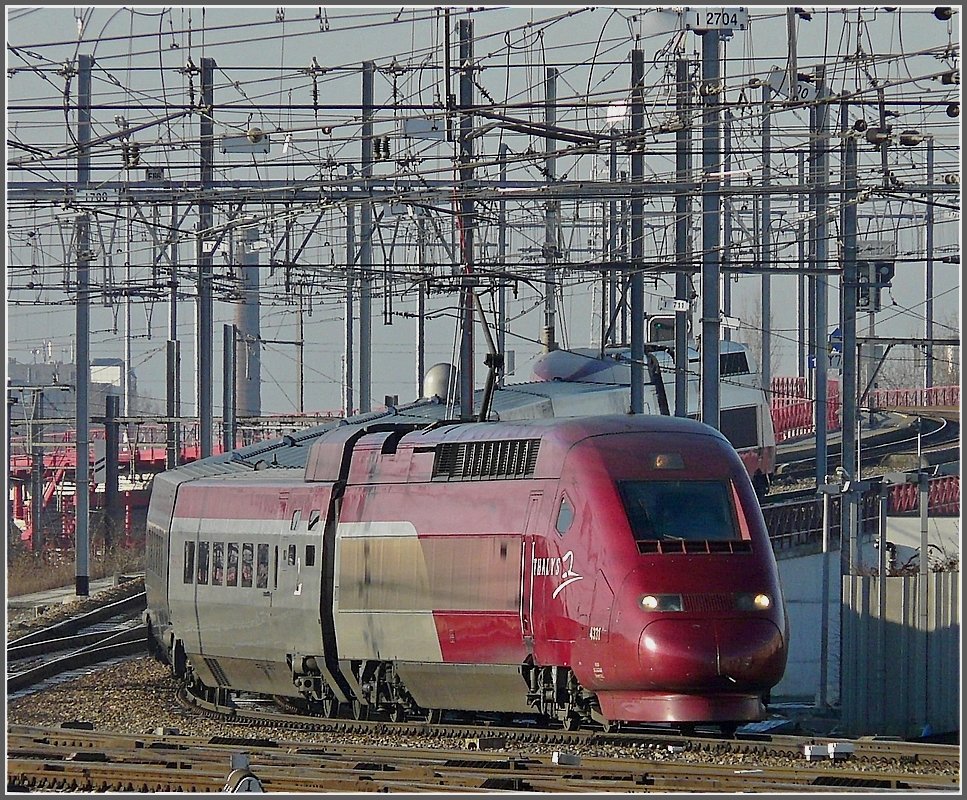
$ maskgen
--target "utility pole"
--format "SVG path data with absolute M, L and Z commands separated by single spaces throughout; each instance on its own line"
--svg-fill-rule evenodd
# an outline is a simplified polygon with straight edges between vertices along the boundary
M 925 195 L 926 204 L 925 219 L 926 226 L 925 237 L 926 258 L 925 269 L 925 348 L 924 387 L 930 389 L 934 384 L 934 354 L 932 341 L 934 332 L 934 195 L 932 189 L 934 178 L 934 137 L 930 134 L 926 139 L 926 182 L 928 189 Z
M 213 396 L 212 391 L 213 357 L 213 311 L 212 256 L 210 248 L 206 246 L 206 238 L 210 243 L 213 226 L 213 206 L 211 200 L 203 199 L 199 202 L 197 249 L 198 278 L 196 324 L 196 392 L 199 421 L 199 436 L 200 458 L 212 455 Z M 201 58 L 200 166 L 200 185 L 203 197 L 213 186 L 214 172 L 213 79 L 215 63 L 212 58 Z
M 261 416 L 260 313 L 260 296 L 259 255 L 255 247 L 260 234 L 256 226 L 243 228 L 240 245 L 242 252 L 237 260 L 240 300 L 235 309 L 235 329 L 238 335 L 232 340 L 241 345 L 241 350 L 244 360 L 242 369 L 237 368 L 238 356 L 234 356 L 236 412 L 238 416 Z M 297 348 L 299 384 L 301 388 L 301 356 L 302 348 L 300 343 Z M 301 330 L 301 284 L 296 287 L 300 304 L 299 325 Z M 301 344 L 302 338 L 300 329 L 297 339 Z
M 117 419 L 119 415 L 120 397 L 108 394 L 105 398 L 105 487 L 104 496 L 106 532 L 105 539 L 105 546 L 110 547 L 113 542 L 113 535 L 119 529 L 121 522 L 119 495 L 119 424 Z
M 732 317 L 732 275 L 729 269 L 731 260 L 733 202 L 729 191 L 731 184 L 732 154 L 731 133 L 732 113 L 727 107 L 723 115 L 722 130 L 722 185 L 725 191 L 722 201 L 722 239 L 721 254 L 722 296 L 722 309 L 725 316 Z M 731 328 L 727 326 L 721 331 L 721 338 L 731 341 Z
M 762 85 L 762 151 L 763 165 L 762 176 L 763 194 L 761 200 L 761 248 L 760 263 L 764 270 L 761 276 L 761 360 L 760 369 L 763 390 L 767 393 L 767 397 L 771 398 L 771 275 L 768 269 L 772 266 L 771 197 L 769 190 L 771 183 L 771 87 L 767 84 Z
M 843 261 L 841 329 L 842 333 L 842 398 L 843 402 L 841 460 L 843 469 L 855 480 L 861 480 L 856 447 L 857 413 L 857 302 L 858 298 L 857 249 L 857 203 L 858 199 L 857 144 L 855 137 L 846 132 L 844 140 L 843 171 Z M 843 534 L 848 534 L 849 560 L 846 573 L 852 572 L 858 564 L 858 543 L 857 494 L 850 490 L 843 495 L 841 507 L 841 551 L 845 549 L 842 542 Z
M 176 421 L 180 414 L 180 342 L 178 338 L 178 266 L 179 262 L 177 222 L 178 218 L 178 207 L 176 202 L 172 202 L 170 212 L 170 227 L 169 236 L 171 259 L 171 269 L 169 282 L 168 335 L 166 346 L 166 414 L 169 420 L 166 424 L 166 469 L 172 469 L 178 465 L 180 445 L 180 424 Z
M 643 84 L 644 80 L 644 52 L 636 48 L 632 51 L 631 98 L 631 129 L 629 139 L 632 143 L 631 166 L 632 191 L 631 200 L 631 257 L 630 261 L 631 351 L 631 366 L 630 409 L 632 414 L 644 413 L 644 343 L 645 339 L 644 324 L 644 275 L 642 270 L 643 254 L 643 199 L 639 189 L 644 179 L 644 158 L 642 137 L 644 126 Z
M 497 352 L 506 357 L 506 281 L 503 274 L 498 282 L 497 297 Z M 502 273 L 506 271 L 507 230 L 506 201 L 502 198 L 498 203 L 498 262 Z M 501 142 L 498 154 L 499 166 L 499 178 L 501 185 L 505 185 L 507 177 L 507 161 L 510 151 L 509 147 L 505 142 Z M 497 386 L 502 388 L 506 379 L 506 371 L 502 369 L 497 372 Z
M 362 72 L 362 120 L 361 165 L 364 194 L 360 210 L 361 237 L 360 254 L 359 335 L 359 411 L 366 414 L 372 410 L 372 272 L 373 204 L 372 200 L 373 174 L 373 134 L 375 61 L 364 61 Z
M 354 361 L 354 277 L 356 258 L 355 229 L 355 205 L 349 201 L 346 205 L 346 292 L 344 304 L 344 319 L 343 414 L 348 418 L 354 414 L 354 383 L 353 379 Z M 352 189 L 353 167 L 350 163 L 347 167 L 347 188 Z
M 560 202 L 554 199 L 548 199 L 545 203 L 545 223 L 544 256 L 545 263 L 544 286 L 544 327 L 542 333 L 542 352 L 546 353 L 558 348 L 556 337 L 556 296 L 555 263 L 557 256 L 557 233 Z M 557 68 L 547 67 L 545 79 L 545 178 L 550 186 L 555 180 L 555 153 L 557 141 L 550 133 L 556 122 L 556 90 Z
M 719 357 L 720 313 L 720 232 L 721 204 L 719 180 L 716 176 L 720 172 L 719 109 L 719 96 L 721 89 L 719 54 L 720 35 L 718 30 L 707 30 L 702 33 L 702 93 L 704 97 L 702 166 L 703 170 L 702 211 L 702 273 L 701 419 L 704 423 L 719 429 L 719 397 L 720 365 Z
M 806 259 L 806 231 L 807 227 L 804 221 L 806 194 L 801 190 L 797 197 L 797 209 L 799 220 L 797 224 L 797 255 L 798 267 L 797 290 L 797 373 L 800 378 L 808 376 L 806 356 L 808 352 L 806 299 L 807 293 L 807 278 L 805 273 Z M 804 152 L 798 152 L 798 186 L 805 186 L 805 156 Z
M 43 427 L 41 421 L 44 415 L 44 391 L 41 386 L 33 390 L 33 421 L 30 426 L 31 474 L 31 510 L 32 530 L 31 551 L 38 554 L 43 547 L 44 540 L 43 517 L 44 466 Z
M 222 386 L 223 391 L 222 406 L 222 452 L 229 452 L 235 448 L 237 439 L 237 381 L 238 375 L 236 355 L 237 326 L 229 324 L 223 324 L 223 363 Z
M 675 416 L 684 417 L 688 415 L 687 391 L 688 371 L 688 347 L 687 322 L 690 316 L 688 309 L 690 303 L 689 290 L 690 245 L 689 226 L 689 194 L 681 190 L 675 197 L 676 209 L 676 261 L 679 268 L 675 277 L 676 318 L 675 327 Z M 689 82 L 689 61 L 680 57 L 676 62 L 676 109 L 679 119 L 679 126 L 676 132 L 676 179 L 682 186 L 689 180 L 691 164 L 691 121 L 690 117 L 691 97 Z
M 421 279 L 418 283 L 417 336 L 416 389 L 416 398 L 423 398 L 423 381 L 426 374 L 425 351 L 425 333 L 426 287 L 425 281 Z M 426 259 L 425 222 L 422 209 L 417 217 L 417 246 L 419 269 L 422 276 L 427 274 L 424 267 Z
M 608 256 L 611 263 L 617 263 L 619 254 L 618 245 L 618 206 L 615 199 L 611 198 L 608 207 Z M 620 271 L 613 268 L 609 271 L 607 312 L 603 311 L 603 319 L 610 320 L 616 312 L 618 298 L 617 287 L 620 277 Z M 613 137 L 610 142 L 609 153 L 609 181 L 611 185 L 616 185 L 618 180 L 617 157 L 617 142 Z M 613 321 L 608 327 L 610 333 L 608 342 L 602 338 L 602 357 L 607 344 L 615 345 L 615 327 Z
M 301 414 L 305 413 L 304 358 L 305 342 L 304 319 L 304 298 L 303 287 L 301 283 L 296 286 L 297 303 L 296 362 L 297 378 L 297 412 Z M 287 223 L 284 236 L 285 246 L 285 260 L 287 270 L 291 265 L 291 224 Z M 350 265 L 347 263 L 347 283 L 350 279 Z M 351 309 L 348 318 L 352 318 Z M 347 208 L 351 208 L 351 204 L 347 204 Z
M 459 59 L 461 67 L 460 86 L 460 166 L 459 171 L 462 194 L 458 219 L 460 224 L 461 259 L 464 271 L 461 289 L 461 335 L 459 376 L 460 386 L 460 420 L 473 421 L 474 361 L 474 339 L 473 335 L 474 301 L 472 278 L 474 262 L 474 202 L 469 193 L 469 188 L 473 178 L 473 147 L 472 130 L 473 118 L 470 109 L 473 105 L 473 20 L 461 19 L 459 23 Z
M 89 452 L 90 318 L 90 273 L 89 218 L 86 213 L 76 216 L 77 291 L 75 325 L 76 356 L 75 361 L 75 397 L 76 401 L 75 454 L 75 512 L 76 516 L 75 537 L 75 592 L 78 597 L 89 597 L 89 515 L 90 469 Z M 91 87 L 93 55 L 79 55 L 77 148 L 77 188 L 88 187 L 90 183 Z
M 817 487 L 823 485 L 828 470 L 827 459 L 827 386 L 828 358 L 826 354 L 826 342 L 828 323 L 828 300 L 827 275 L 821 270 L 816 276 L 815 372 L 816 376 L 815 399 L 816 457 L 815 478 Z M 815 180 L 816 201 L 815 248 L 814 267 L 825 268 L 828 263 L 827 217 L 828 193 L 828 121 L 829 115 L 828 94 L 825 82 L 825 67 L 819 64 L 816 68 L 817 101 L 815 138 L 816 142 Z

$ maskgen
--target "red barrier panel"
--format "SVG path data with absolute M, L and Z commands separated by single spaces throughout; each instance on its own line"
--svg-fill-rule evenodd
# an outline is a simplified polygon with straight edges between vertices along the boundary
M 904 388 L 878 389 L 870 393 L 870 401 L 873 407 L 886 409 L 897 408 L 929 408 L 934 407 L 955 408 L 960 406 L 960 386 L 939 386 L 928 388 Z
M 928 486 L 928 514 L 956 516 L 960 514 L 960 476 L 944 476 L 937 478 L 930 479 Z M 911 513 L 919 510 L 919 487 L 913 483 L 894 486 L 891 490 L 889 500 L 889 513 L 896 514 Z
M 813 416 L 814 401 L 808 396 L 808 384 L 806 378 L 800 377 L 781 376 L 773 378 L 772 386 L 771 410 L 777 443 L 796 438 L 808 436 L 815 433 L 815 424 Z M 840 387 L 838 381 L 830 380 L 827 385 L 826 423 L 828 432 L 841 429 L 841 410 Z

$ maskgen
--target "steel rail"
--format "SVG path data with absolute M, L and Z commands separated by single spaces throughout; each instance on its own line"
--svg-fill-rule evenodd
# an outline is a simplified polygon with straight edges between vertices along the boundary
M 129 612 L 143 611 L 146 607 L 146 596 L 144 590 L 112 603 L 72 617 L 71 618 L 17 638 L 9 642 L 8 647 L 18 647 L 59 638 L 75 634 L 82 629 L 98 623 Z

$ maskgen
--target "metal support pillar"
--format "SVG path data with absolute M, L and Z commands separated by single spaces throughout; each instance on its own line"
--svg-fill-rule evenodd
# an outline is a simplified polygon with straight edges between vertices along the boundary
M 169 420 L 166 424 L 166 468 L 171 469 L 178 465 L 180 445 L 180 423 L 176 421 L 180 414 L 180 347 L 178 325 L 178 295 L 179 283 L 178 274 L 179 256 L 178 233 L 178 202 L 172 202 L 170 210 L 170 226 L 169 230 L 170 260 L 168 320 L 168 340 L 166 344 L 166 414 Z
M 44 480 L 44 463 L 43 426 L 40 422 L 44 415 L 44 392 L 41 387 L 33 390 L 33 420 L 30 426 L 31 471 L 31 551 L 37 553 L 41 551 L 44 543 L 43 510 Z
M 360 251 L 359 255 L 360 271 L 359 306 L 359 411 L 366 414 L 372 410 L 372 242 L 374 229 L 372 192 L 373 184 L 373 134 L 375 61 L 365 61 L 362 70 L 362 121 L 361 166 L 364 196 L 360 208 Z
M 237 327 L 230 324 L 223 324 L 223 364 L 222 385 L 223 389 L 222 408 L 222 449 L 224 453 L 235 449 L 237 440 L 237 417 L 238 403 L 237 384 L 238 376 L 236 347 Z
M 724 191 L 721 201 L 722 211 L 722 237 L 720 261 L 722 292 L 722 313 L 728 317 L 732 317 L 732 274 L 730 270 L 731 261 L 733 202 L 729 191 L 731 187 L 732 153 L 731 131 L 732 113 L 727 107 L 723 115 L 722 128 L 722 187 Z M 732 337 L 731 328 L 726 326 L 721 332 L 721 339 L 730 341 Z
M 505 279 L 501 278 L 498 282 L 497 295 L 497 341 L 496 345 L 498 353 L 506 357 L 507 352 L 506 333 L 506 318 L 507 312 Z M 505 268 L 507 249 L 507 226 L 506 201 L 502 198 L 498 203 L 498 257 L 499 269 L 503 272 Z M 511 150 L 508 145 L 502 142 L 500 146 L 498 155 L 499 165 L 499 179 L 502 186 L 507 182 L 507 160 Z M 498 370 L 497 375 L 497 386 L 502 388 L 506 379 L 505 370 Z
M 815 478 L 817 487 L 823 483 L 828 470 L 827 458 L 828 448 L 827 438 L 828 360 L 826 352 L 826 342 L 828 323 L 828 279 L 824 271 L 816 274 L 816 310 L 814 338 L 815 375 L 816 379 L 815 396 L 816 461 Z M 828 265 L 827 213 L 828 199 L 828 121 L 829 117 L 828 94 L 825 82 L 825 68 L 821 65 L 816 68 L 816 85 L 819 102 L 816 107 L 816 127 L 814 133 L 816 144 L 815 174 L 816 212 L 815 231 L 816 235 L 813 266 L 825 269 Z
M 856 443 L 857 417 L 857 313 L 858 281 L 856 257 L 857 251 L 857 202 L 858 198 L 857 143 L 854 136 L 847 135 L 844 141 L 843 196 L 842 235 L 843 239 L 841 332 L 843 336 L 841 379 L 842 412 L 841 466 L 852 479 L 860 480 L 860 473 Z M 847 572 L 855 571 L 857 563 L 858 533 L 857 495 L 852 492 L 845 494 L 841 509 L 841 529 L 849 538 L 849 557 Z
M 688 334 L 687 327 L 690 313 L 687 309 L 690 302 L 690 237 L 689 194 L 684 191 L 677 193 L 675 200 L 676 209 L 675 238 L 676 263 L 679 268 L 675 277 L 675 297 L 678 302 L 675 315 L 675 416 L 684 417 L 688 415 Z M 691 167 L 691 88 L 689 84 L 689 61 L 679 58 L 676 62 L 676 110 L 679 120 L 679 127 L 676 133 L 676 180 L 683 185 L 689 180 Z
M 118 420 L 120 409 L 120 397 L 110 394 L 105 396 L 105 418 L 104 422 L 105 440 L 105 479 L 104 500 L 106 524 L 104 543 L 107 548 L 113 545 L 113 534 L 120 529 L 122 517 L 119 499 L 119 442 L 120 426 Z
M 180 372 L 180 342 L 170 338 L 166 343 L 166 414 L 168 418 L 166 425 L 166 469 L 172 469 L 179 465 L 180 441 L 180 423 L 176 420 L 180 417 L 179 388 L 178 376 Z
M 721 89 L 719 53 L 720 34 L 716 29 L 702 33 L 703 152 L 702 157 L 703 180 L 702 199 L 702 263 L 701 418 L 702 422 L 718 429 L 720 405 L 719 398 L 720 364 L 719 358 L 720 314 L 720 237 L 721 201 L 718 179 L 712 177 L 720 172 L 720 116 L 719 96 Z
M 344 345 L 343 368 L 343 414 L 347 418 L 355 414 L 354 401 L 354 281 L 356 257 L 355 220 L 355 206 L 351 202 L 346 204 L 346 288 L 344 304 Z M 352 190 L 353 168 L 351 164 L 347 166 L 347 189 Z
M 459 128 L 460 174 L 460 185 L 463 191 L 458 218 L 460 225 L 460 250 L 463 273 L 460 308 L 461 326 L 459 384 L 460 420 L 473 421 L 474 361 L 474 344 L 473 327 L 475 306 L 472 281 L 474 266 L 474 202 L 468 190 L 473 178 L 473 142 L 472 133 L 473 117 L 470 111 L 473 105 L 473 20 L 461 19 L 459 23 L 460 103 L 461 118 Z
M 617 288 L 620 278 L 619 270 L 611 269 L 608 273 L 608 288 L 606 310 L 602 311 L 603 319 L 611 323 L 605 322 L 605 326 L 609 332 L 607 342 L 603 339 L 601 345 L 603 357 L 605 347 L 616 344 L 615 329 L 613 318 L 618 300 L 618 293 Z M 617 262 L 619 253 L 618 246 L 618 204 L 613 197 L 608 203 L 608 258 L 613 263 Z M 618 180 L 617 157 L 617 141 L 612 138 L 609 148 L 609 185 L 616 185 Z
M 632 51 L 631 98 L 631 140 L 633 148 L 631 155 L 631 178 L 632 184 L 631 207 L 630 323 L 631 343 L 631 364 L 630 409 L 632 414 L 644 413 L 644 378 L 645 374 L 644 359 L 645 325 L 643 259 L 644 255 L 643 224 L 643 211 L 644 205 L 640 190 L 644 177 L 644 162 L 643 141 L 639 139 L 644 130 L 644 52 L 637 49 Z
M 797 290 L 797 376 L 802 377 L 807 377 L 807 355 L 808 351 L 806 315 L 807 278 L 805 273 L 806 261 L 806 233 L 807 227 L 804 221 L 806 193 L 800 190 L 797 200 L 797 210 L 800 220 L 797 225 L 797 255 L 798 267 Z M 798 186 L 805 186 L 805 155 L 801 151 L 798 155 Z
M 90 480 L 89 421 L 90 349 L 90 223 L 87 214 L 77 215 L 75 226 L 76 240 L 77 285 L 75 325 L 76 356 L 75 361 L 75 398 L 76 402 L 75 443 L 76 470 L 75 479 L 75 595 L 81 597 L 89 597 L 89 520 Z M 91 87 L 93 55 L 80 55 L 79 59 L 77 140 L 78 146 L 77 173 L 77 187 L 87 187 L 90 182 Z
M 925 195 L 926 208 L 925 213 L 925 258 L 925 347 L 924 388 L 931 388 L 934 384 L 934 350 L 932 341 L 934 333 L 934 197 L 932 189 L 934 178 L 934 136 L 928 136 L 926 140 L 926 182 L 928 189 Z
M 761 265 L 764 271 L 761 276 L 761 360 L 760 369 L 763 390 L 767 393 L 767 397 L 771 398 L 771 275 L 769 271 L 773 261 L 772 234 L 771 195 L 769 191 L 771 184 L 771 88 L 765 83 L 762 87 L 762 149 L 763 165 L 762 176 L 763 194 L 761 200 Z
M 559 220 L 560 201 L 553 199 L 547 199 L 544 204 L 545 235 L 543 253 L 545 263 L 544 280 L 544 324 L 541 335 L 542 352 L 546 353 L 558 348 L 556 337 L 556 288 L 555 265 L 557 258 L 557 239 Z M 547 67 L 545 78 L 545 122 L 546 126 L 545 141 L 545 178 L 550 185 L 555 181 L 555 154 L 557 143 L 550 133 L 556 123 L 556 84 L 558 73 L 556 68 Z
M 238 354 L 234 357 L 235 367 L 235 392 L 237 416 L 261 416 L 261 374 L 260 353 L 261 347 L 260 324 L 260 296 L 259 255 L 254 246 L 260 234 L 258 229 L 253 226 L 244 229 L 240 244 L 242 252 L 238 259 L 240 300 L 235 309 L 236 344 L 241 345 L 242 367 L 238 365 Z M 301 387 L 301 345 L 297 345 L 297 355 L 300 360 L 297 372 Z M 301 285 L 297 285 L 296 290 L 301 304 Z M 298 322 L 301 328 L 301 313 Z M 301 333 L 297 338 L 301 343 Z
M 212 455 L 213 435 L 213 399 L 212 386 L 213 364 L 213 311 L 212 254 L 205 241 L 210 240 L 213 223 L 213 204 L 206 199 L 199 202 L 199 211 L 196 254 L 198 269 L 196 324 L 196 389 L 200 458 Z M 210 58 L 202 58 L 201 63 L 200 163 L 201 189 L 204 194 L 213 185 L 214 167 L 213 81 L 215 62 Z
M 416 387 L 416 398 L 423 398 L 423 383 L 426 373 L 426 343 L 425 339 L 426 285 L 424 280 L 418 281 L 417 338 Z M 428 274 L 425 268 L 426 258 L 426 241 L 425 220 L 421 209 L 417 222 L 417 245 L 419 270 L 421 275 Z

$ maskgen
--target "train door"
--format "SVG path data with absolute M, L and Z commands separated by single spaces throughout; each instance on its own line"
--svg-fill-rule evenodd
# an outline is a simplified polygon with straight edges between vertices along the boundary
M 529 651 L 533 651 L 534 627 L 534 605 L 533 598 L 534 560 L 536 556 L 536 537 L 534 532 L 538 517 L 538 510 L 543 492 L 537 491 L 530 494 L 526 511 L 523 529 L 521 576 L 521 599 L 520 614 L 521 632 L 526 647 Z

